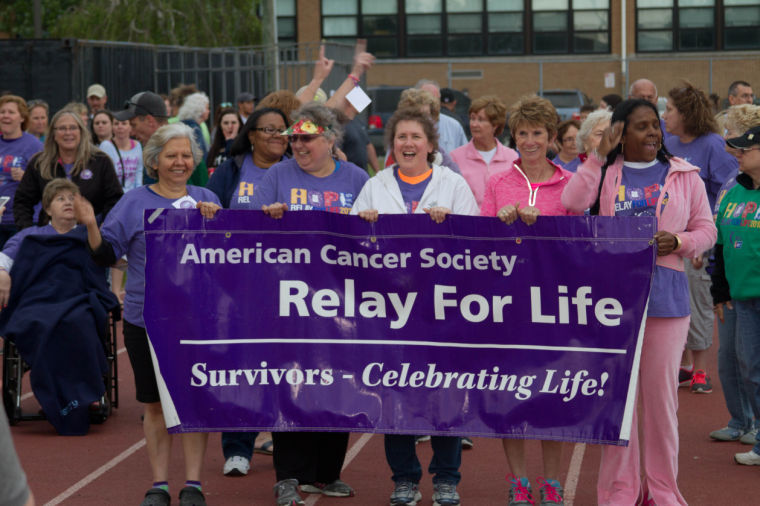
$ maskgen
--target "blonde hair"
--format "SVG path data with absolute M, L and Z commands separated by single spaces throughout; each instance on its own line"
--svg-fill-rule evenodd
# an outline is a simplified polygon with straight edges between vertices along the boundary
M 521 98 L 510 107 L 510 114 L 508 122 L 510 131 L 514 134 L 520 124 L 525 123 L 532 125 L 537 125 L 546 128 L 550 139 L 556 134 L 559 121 L 559 117 L 554 107 L 550 101 L 536 95 L 528 95 Z
M 733 105 L 727 109 L 723 118 L 723 129 L 737 131 L 739 136 L 751 128 L 760 125 L 760 106 L 749 104 Z
M 506 123 L 506 118 L 507 108 L 503 101 L 498 97 L 494 95 L 487 95 L 473 100 L 468 111 L 471 114 L 476 113 L 482 110 L 492 125 L 495 129 L 494 133 L 497 137 L 502 134 Z
M 91 158 L 97 153 L 102 153 L 99 149 L 92 144 L 90 135 L 81 118 L 74 110 L 64 108 L 56 113 L 51 120 L 46 132 L 46 136 L 42 151 L 36 160 L 35 166 L 43 179 L 50 180 L 55 177 L 54 169 L 60 156 L 57 142 L 55 140 L 54 132 L 58 121 L 65 115 L 74 119 L 80 131 L 80 140 L 71 174 L 73 176 L 77 176 L 81 171 L 85 169 Z
M 0 97 L 0 108 L 7 103 L 15 103 L 22 118 L 21 128 L 22 132 L 26 130 L 29 122 L 29 110 L 26 101 L 22 97 L 15 95 L 4 95 Z
M 414 88 L 404 89 L 401 95 L 396 109 L 428 107 L 430 108 L 430 113 L 434 121 L 438 121 L 440 113 L 440 103 L 430 92 Z

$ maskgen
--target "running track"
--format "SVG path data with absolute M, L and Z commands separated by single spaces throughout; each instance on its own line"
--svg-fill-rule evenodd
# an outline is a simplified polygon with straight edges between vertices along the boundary
M 120 344 L 119 362 L 120 382 L 120 408 L 102 425 L 95 425 L 86 437 L 60 437 L 45 421 L 23 422 L 12 428 L 15 444 L 39 505 L 120 505 L 137 506 L 152 483 L 140 420 L 141 408 L 134 398 L 134 389 L 129 362 Z M 681 388 L 679 414 L 681 441 L 680 464 L 680 489 L 690 505 L 755 505 L 760 503 L 760 467 L 744 467 L 733 463 L 733 454 L 751 448 L 737 443 L 721 443 L 710 441 L 707 433 L 726 424 L 727 416 L 717 376 L 715 355 L 718 346 L 717 337 L 711 355 L 710 371 L 714 384 L 714 393 L 707 395 L 695 395 Z M 389 471 L 385 462 L 381 435 L 352 434 L 342 478 L 356 489 L 358 495 L 347 500 L 305 495 L 308 506 L 347 506 L 386 505 L 392 487 Z M 204 467 L 203 488 L 209 505 L 274 505 L 272 486 L 276 480 L 270 456 L 254 455 L 251 471 L 247 477 L 225 478 L 221 471 L 223 463 L 219 434 L 211 434 Z M 506 504 L 506 463 L 499 440 L 475 438 L 475 448 L 463 453 L 462 481 L 459 487 L 463 506 Z M 595 487 L 600 451 L 596 445 L 568 444 L 564 456 L 566 501 L 568 505 L 595 505 Z M 173 504 L 177 504 L 176 495 L 183 484 L 181 445 L 175 443 L 170 482 Z M 528 443 L 530 475 L 541 475 L 540 448 L 536 441 Z M 425 475 L 421 484 L 423 499 L 418 505 L 430 506 L 432 490 L 429 476 Z M 418 453 L 425 469 L 431 455 L 429 442 L 418 445 Z M 36 400 L 28 392 L 23 406 L 28 410 L 37 410 Z

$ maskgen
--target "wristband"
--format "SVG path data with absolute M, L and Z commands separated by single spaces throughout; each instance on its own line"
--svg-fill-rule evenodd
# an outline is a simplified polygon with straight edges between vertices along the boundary
M 360 79 L 354 75 L 353 74 L 349 74 L 348 77 L 353 81 L 355 86 L 359 86 L 360 82 Z

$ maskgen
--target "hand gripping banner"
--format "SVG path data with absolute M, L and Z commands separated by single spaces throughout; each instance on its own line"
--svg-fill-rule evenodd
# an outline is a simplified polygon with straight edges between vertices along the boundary
M 219 211 L 213 220 L 205 220 L 195 209 L 146 211 L 146 293 L 144 315 L 162 393 L 163 407 L 170 431 L 304 430 L 510 437 L 625 444 L 629 437 L 645 311 L 655 261 L 654 218 L 540 217 L 535 225 L 505 225 L 496 218 L 450 216 L 440 225 L 425 215 L 383 215 L 372 225 L 357 217 L 318 212 L 289 212 L 279 221 L 256 211 Z

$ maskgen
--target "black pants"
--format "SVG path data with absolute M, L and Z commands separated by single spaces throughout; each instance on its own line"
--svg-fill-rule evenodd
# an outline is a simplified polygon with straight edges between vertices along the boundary
M 274 448 L 273 457 L 277 481 L 293 478 L 297 479 L 300 484 L 307 484 L 318 483 L 329 484 L 339 479 L 348 445 L 349 433 L 317 432 L 272 432 Z

